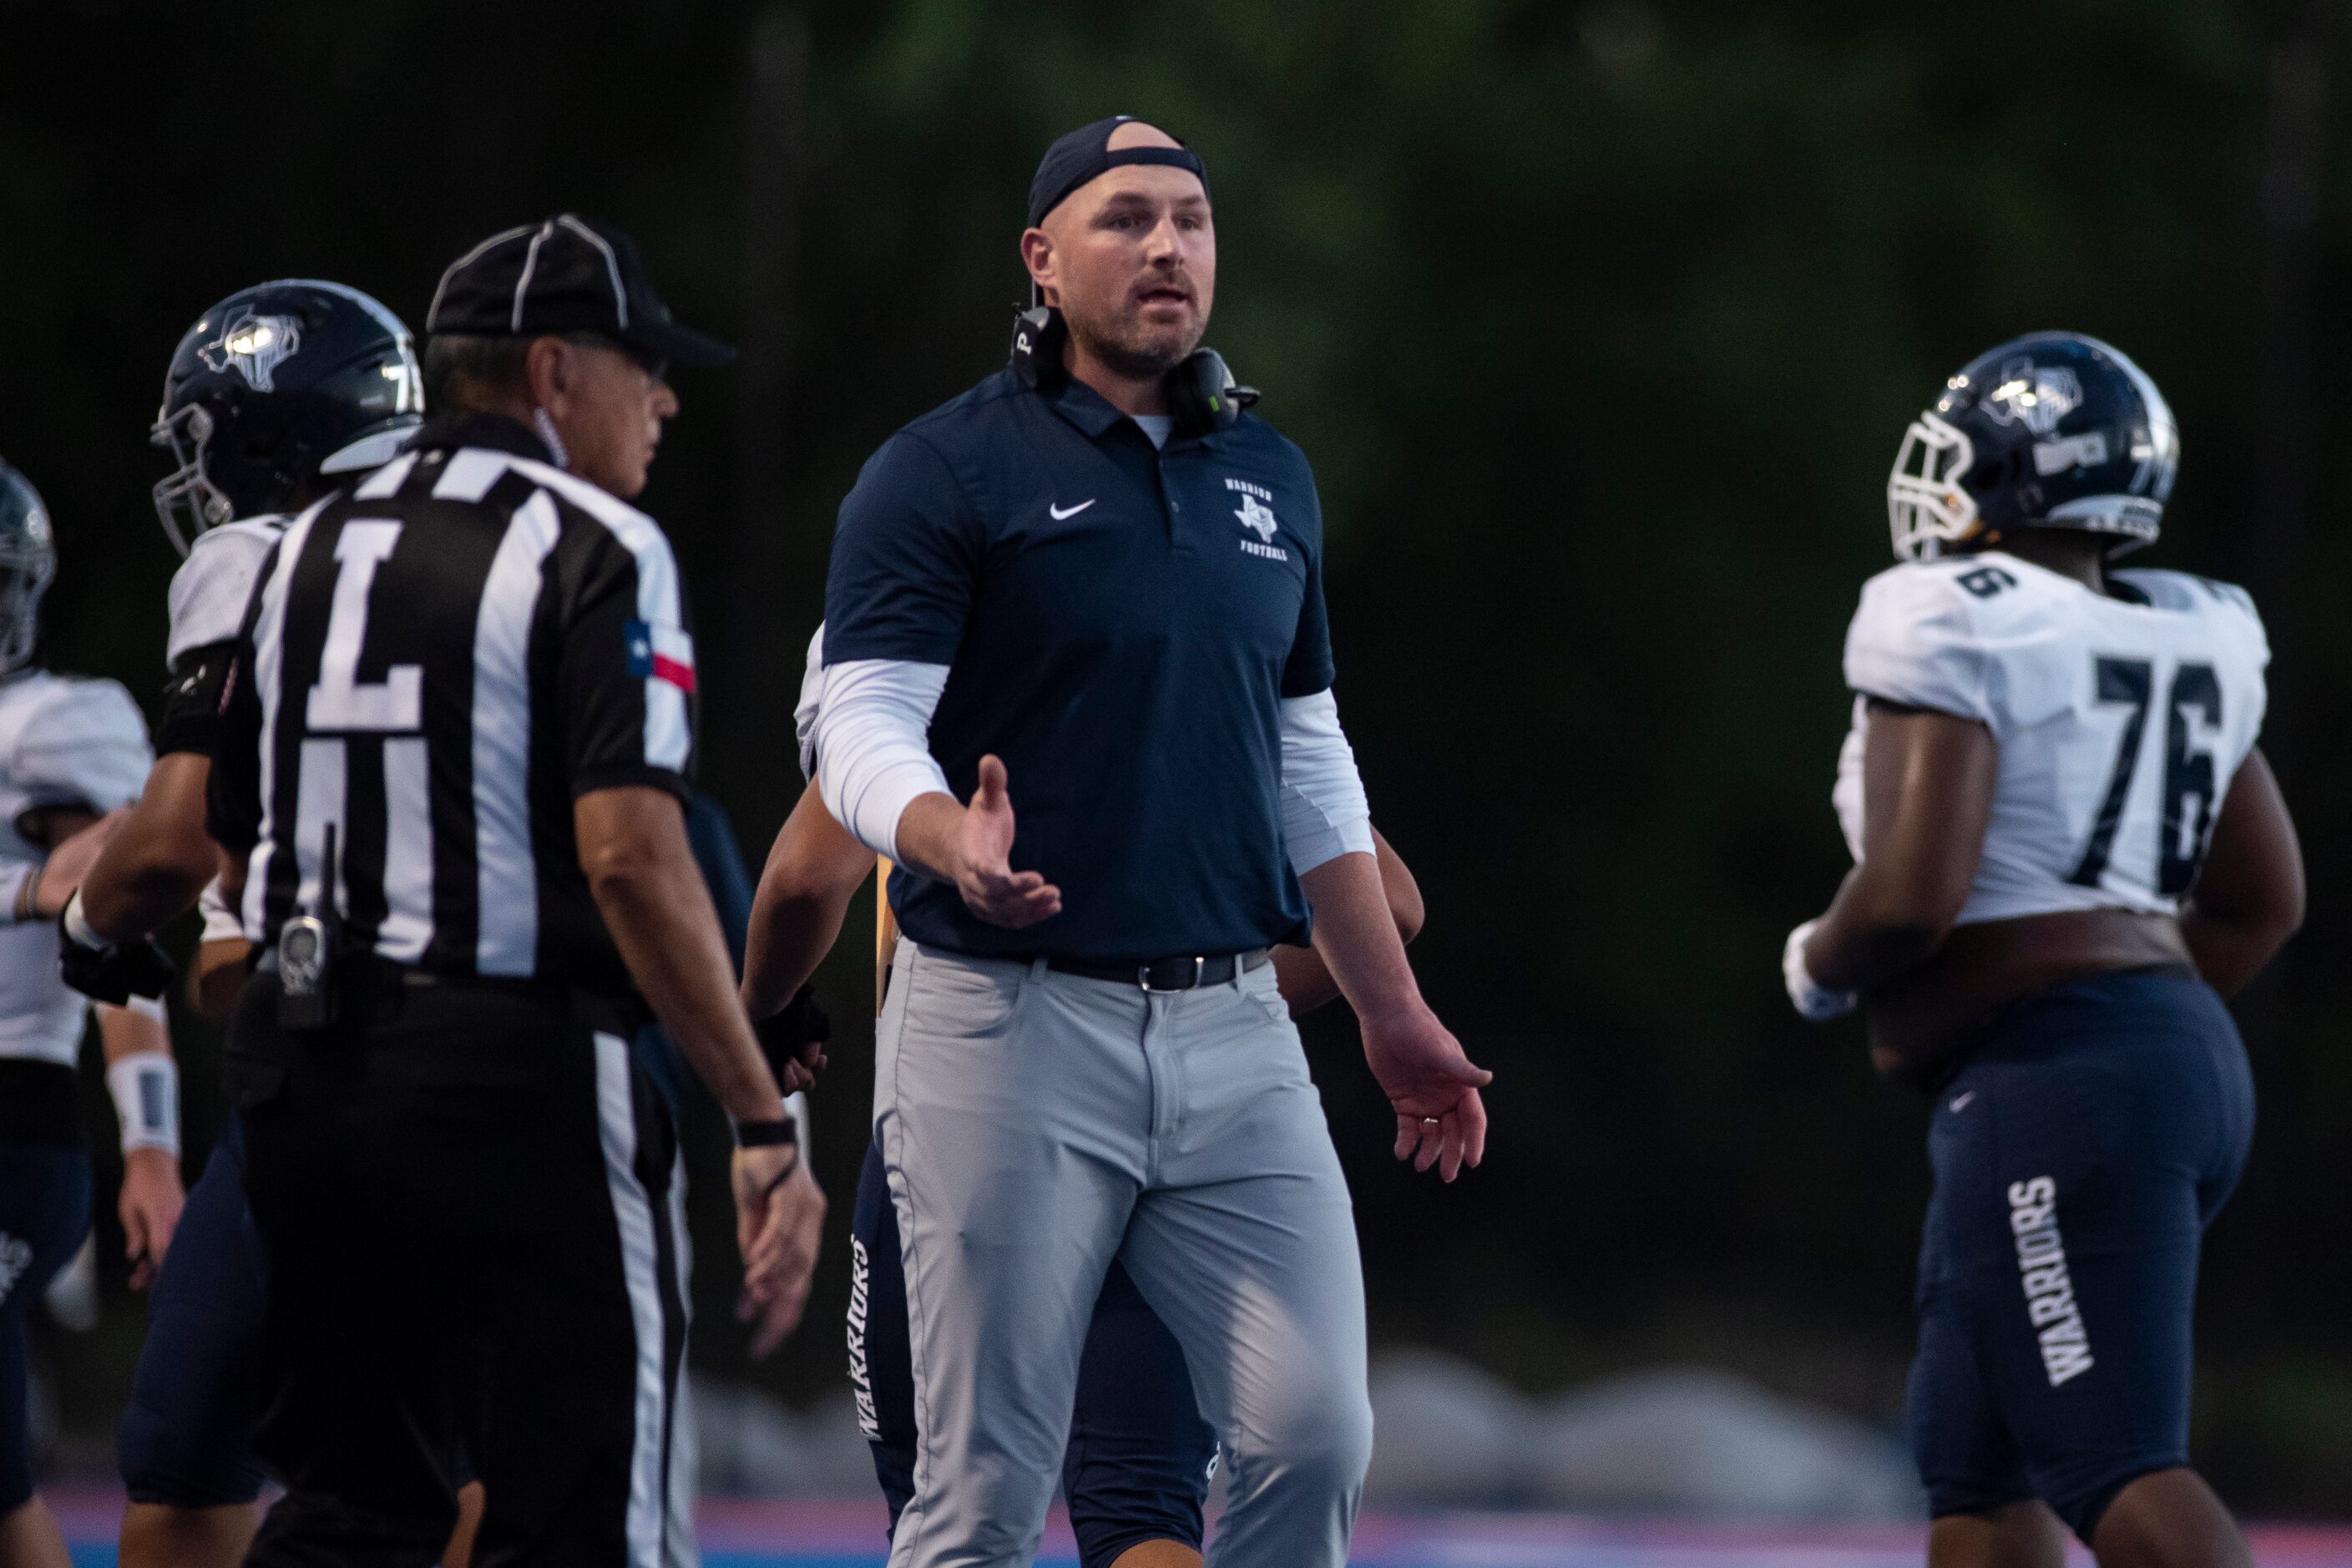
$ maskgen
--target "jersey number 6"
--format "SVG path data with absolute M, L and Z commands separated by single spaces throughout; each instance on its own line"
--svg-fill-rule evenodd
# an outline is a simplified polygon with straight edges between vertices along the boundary
M 2155 886 L 2160 895 L 2178 898 L 2192 885 L 2207 848 L 2219 802 L 2214 754 L 2195 747 L 2189 720 L 2193 711 L 2210 727 L 2221 723 L 2222 712 L 2221 686 L 2212 666 L 2186 662 L 2176 670 L 2166 701 L 2166 755 Z M 2151 661 L 2102 657 L 2095 661 L 2097 702 L 2131 707 L 2094 830 L 2070 881 L 2079 886 L 2100 886 L 2109 864 L 2115 839 L 2126 808 L 2138 762 L 2155 682 Z

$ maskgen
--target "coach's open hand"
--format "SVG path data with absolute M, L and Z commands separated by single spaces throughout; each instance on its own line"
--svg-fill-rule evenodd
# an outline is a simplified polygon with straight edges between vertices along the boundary
M 1412 1158 L 1416 1171 L 1425 1172 L 1436 1165 L 1443 1180 L 1452 1183 L 1465 1165 L 1476 1166 L 1482 1159 L 1487 1121 L 1478 1089 L 1492 1080 L 1492 1074 L 1471 1064 L 1459 1042 L 1426 1005 L 1416 1005 L 1395 1016 L 1359 1019 L 1368 1063 L 1397 1114 L 1397 1159 Z
M 1016 825 L 1007 789 L 1007 772 L 1002 761 L 992 753 L 980 760 L 977 789 L 967 807 L 943 794 L 924 794 L 906 808 L 897 831 L 900 862 L 929 875 L 956 883 L 967 906 L 982 921 L 1012 930 L 1029 926 L 1061 912 L 1061 892 L 1035 871 L 1013 872 L 1009 862 Z
M 1478 1089 L 1492 1081 L 1492 1074 L 1470 1063 L 1461 1045 L 1422 998 L 1388 906 L 1375 855 L 1344 853 L 1324 861 L 1300 878 L 1314 910 L 1313 942 L 1359 1017 L 1367 1062 L 1397 1114 L 1396 1158 L 1412 1158 L 1418 1172 L 1435 1167 L 1446 1183 L 1482 1160 L 1487 1121 Z

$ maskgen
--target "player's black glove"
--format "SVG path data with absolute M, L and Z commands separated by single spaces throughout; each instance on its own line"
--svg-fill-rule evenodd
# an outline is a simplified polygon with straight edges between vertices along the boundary
M 105 946 L 85 946 L 65 932 L 62 914 L 60 918 L 60 973 L 65 984 L 98 1002 L 121 1006 L 134 994 L 151 999 L 162 997 L 176 972 L 174 963 L 151 936 Z
M 826 1061 L 819 1047 L 830 1038 L 830 1019 L 815 998 L 812 984 L 803 984 L 782 1009 L 753 1025 L 763 1055 L 779 1083 L 788 1081 L 787 1065 L 797 1063 L 813 1079 Z

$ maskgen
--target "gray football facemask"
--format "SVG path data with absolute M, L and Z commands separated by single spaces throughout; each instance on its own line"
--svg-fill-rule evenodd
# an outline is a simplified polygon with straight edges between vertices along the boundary
M 24 512 L 0 519 L 0 675 L 15 674 L 29 661 L 38 633 L 40 603 L 55 577 L 57 556 L 47 512 L 37 504 Z

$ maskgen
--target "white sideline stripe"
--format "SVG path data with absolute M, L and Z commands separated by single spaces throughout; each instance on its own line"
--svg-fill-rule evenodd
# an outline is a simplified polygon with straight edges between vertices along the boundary
M 625 1520 L 629 1568 L 662 1568 L 668 1483 L 661 1458 L 666 1407 L 665 1345 L 656 1235 L 650 1198 L 635 1173 L 636 1142 L 629 1047 L 619 1037 L 601 1032 L 594 1035 L 600 1131 L 636 1341 L 635 1423 L 629 1499 Z
M 476 967 L 483 974 L 527 976 L 534 972 L 538 942 L 536 871 L 528 790 L 531 703 L 528 666 L 529 634 L 541 590 L 543 563 L 557 542 L 561 525 L 554 505 L 542 490 L 514 510 L 485 581 L 475 632 L 472 750 L 478 913 Z

